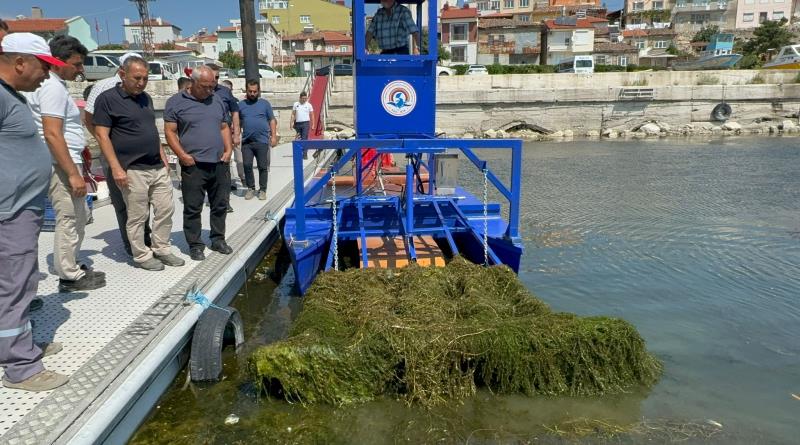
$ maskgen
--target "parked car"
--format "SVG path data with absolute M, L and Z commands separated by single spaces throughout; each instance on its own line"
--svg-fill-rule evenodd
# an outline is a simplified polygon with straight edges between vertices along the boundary
M 454 70 L 450 68 L 442 66 L 437 66 L 436 69 L 436 75 L 439 76 L 452 76 L 456 74 Z
M 268 65 L 264 64 L 258 64 L 259 74 L 260 78 L 282 78 L 283 76 L 278 72 Z M 243 68 L 238 71 L 238 78 L 245 78 L 245 69 Z
M 353 69 L 352 64 L 334 64 L 334 76 L 353 76 Z M 330 65 L 328 65 L 315 70 L 316 75 L 321 76 L 327 76 L 330 71 Z
M 148 80 L 176 80 L 178 77 L 172 70 L 169 65 L 169 62 L 158 60 L 155 60 L 148 62 L 149 68 Z
M 483 65 L 470 65 L 466 72 L 467 75 L 488 75 L 488 71 L 486 67 Z
M 238 73 L 235 70 L 223 68 L 219 70 L 220 80 L 230 79 L 238 77 Z
M 84 73 L 78 75 L 75 80 L 79 82 L 90 80 L 92 81 L 99 80 L 114 76 L 118 72 L 120 65 L 119 59 L 115 56 L 98 54 L 88 54 L 84 60 Z

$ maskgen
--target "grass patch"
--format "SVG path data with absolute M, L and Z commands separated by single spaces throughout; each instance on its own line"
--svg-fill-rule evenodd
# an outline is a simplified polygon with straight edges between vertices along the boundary
M 717 85 L 720 83 L 720 79 L 718 77 L 706 74 L 702 74 L 697 77 L 697 81 L 696 84 L 699 85 Z
M 585 396 L 621 393 L 636 387 L 654 385 L 661 373 L 661 363 L 646 351 L 645 343 L 633 326 L 621 319 L 602 317 L 580 317 L 567 313 L 556 313 L 529 292 L 510 269 L 503 267 L 483 268 L 456 257 L 444 268 L 409 267 L 401 270 L 358 269 L 320 274 L 304 299 L 304 307 L 285 340 L 259 348 L 250 358 L 249 370 L 258 389 L 293 402 L 344 405 L 369 401 L 384 395 L 427 406 L 472 396 L 478 387 L 486 387 L 496 393 Z
M 761 73 L 758 73 L 752 78 L 748 81 L 747 80 L 747 84 L 765 84 L 766 80 L 765 79 Z

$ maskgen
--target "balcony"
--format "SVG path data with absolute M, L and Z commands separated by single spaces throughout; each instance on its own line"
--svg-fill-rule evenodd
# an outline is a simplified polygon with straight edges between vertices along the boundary
M 288 0 L 259 0 L 258 3 L 259 11 L 262 11 L 274 9 L 288 9 Z
M 704 2 L 678 2 L 675 7 L 675 12 L 695 12 L 702 11 L 723 10 L 727 10 L 728 6 L 728 1 L 706 1 Z

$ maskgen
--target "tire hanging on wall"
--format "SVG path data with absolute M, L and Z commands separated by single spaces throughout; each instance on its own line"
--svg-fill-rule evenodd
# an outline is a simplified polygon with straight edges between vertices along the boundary
M 715 106 L 712 111 L 712 118 L 717 121 L 721 121 L 723 122 L 728 120 L 732 114 L 732 110 L 729 104 L 723 102 Z
M 219 381 L 222 373 L 222 351 L 224 344 L 226 331 L 233 334 L 236 350 L 244 342 L 243 324 L 240 314 L 235 308 L 229 307 L 223 308 L 212 306 L 205 310 L 199 319 L 195 327 L 192 339 L 190 357 L 190 376 L 192 381 Z

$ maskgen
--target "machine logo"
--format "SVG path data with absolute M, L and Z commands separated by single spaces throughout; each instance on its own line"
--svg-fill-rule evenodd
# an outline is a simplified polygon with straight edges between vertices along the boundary
M 404 116 L 410 113 L 415 108 L 416 102 L 416 93 L 413 87 L 408 83 L 404 81 L 392 81 L 383 90 L 381 97 L 383 107 L 390 115 L 398 117 Z

